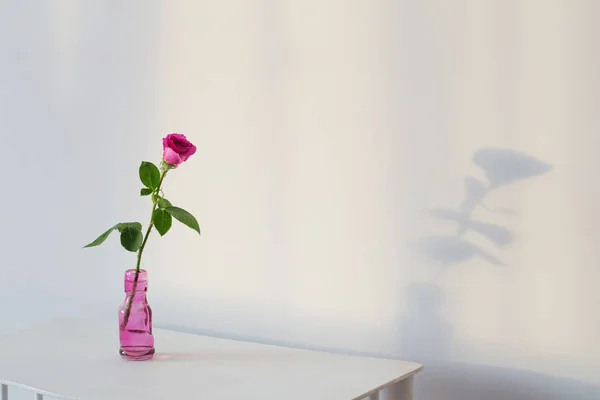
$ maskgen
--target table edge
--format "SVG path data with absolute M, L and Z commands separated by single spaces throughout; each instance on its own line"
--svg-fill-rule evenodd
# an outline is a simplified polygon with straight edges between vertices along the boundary
M 0 379 L 0 383 L 9 387 L 14 387 L 20 389 L 29 391 L 35 393 L 54 398 L 58 400 L 80 400 L 79 398 L 66 395 L 62 394 L 55 393 L 47 390 L 41 389 L 35 387 L 20 383 L 2 379 Z

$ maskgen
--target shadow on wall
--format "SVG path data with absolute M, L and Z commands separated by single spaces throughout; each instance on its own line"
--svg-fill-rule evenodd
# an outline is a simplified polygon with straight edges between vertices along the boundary
M 479 207 L 491 213 L 515 214 L 514 211 L 503 209 L 491 209 L 483 203 L 484 198 L 492 192 L 512 183 L 544 174 L 550 170 L 552 166 L 535 158 L 518 151 L 507 149 L 484 148 L 476 151 L 473 158 L 473 162 L 482 169 L 488 181 L 484 182 L 470 176 L 465 177 L 465 199 L 457 210 L 439 209 L 429 210 L 429 215 L 436 219 L 453 221 L 457 223 L 456 234 L 449 236 L 430 236 L 420 239 L 417 245 L 418 251 L 426 257 L 434 261 L 447 265 L 457 264 L 475 257 L 481 258 L 493 265 L 504 265 L 501 259 L 463 238 L 467 232 L 474 232 L 483 236 L 495 245 L 501 247 L 510 244 L 514 238 L 511 232 L 505 227 L 472 218 L 473 212 Z
M 453 335 L 452 326 L 441 317 L 440 310 L 443 300 L 442 290 L 434 277 L 428 282 L 415 282 L 408 284 L 404 292 L 407 297 L 407 308 L 400 321 L 400 339 L 399 356 L 404 359 L 425 363 L 426 367 L 417 380 L 417 391 L 419 398 L 430 400 L 600 400 L 600 387 L 583 383 L 515 369 L 450 363 L 441 360 L 448 359 L 448 352 L 452 347 Z M 490 242 L 497 251 L 514 241 L 514 236 L 506 227 L 473 218 L 474 210 L 480 209 L 487 213 L 516 214 L 514 210 L 501 209 L 491 209 L 485 205 L 484 200 L 492 191 L 501 190 L 507 185 L 545 174 L 552 169 L 551 165 L 521 152 L 509 149 L 483 148 L 475 152 L 473 162 L 484 171 L 486 182 L 467 175 L 465 182 L 465 198 L 457 209 L 434 209 L 427 212 L 432 218 L 456 222 L 456 232 L 452 235 L 431 235 L 418 240 L 416 249 L 419 254 L 447 271 L 449 267 L 468 261 L 475 257 L 482 259 L 492 267 L 506 265 L 498 255 L 480 247 L 465 238 L 467 233 L 480 235 Z
M 504 265 L 503 261 L 495 255 L 464 238 L 467 233 L 473 232 L 484 237 L 500 249 L 515 240 L 513 234 L 505 227 L 472 218 L 473 213 L 478 207 L 492 213 L 515 214 L 514 211 L 503 209 L 491 209 L 484 204 L 485 197 L 493 191 L 498 190 L 509 184 L 544 174 L 550 170 L 553 166 L 524 153 L 509 149 L 483 148 L 476 151 L 472 161 L 483 170 L 487 183 L 467 175 L 465 182 L 465 198 L 457 209 L 429 209 L 428 214 L 433 218 L 452 221 L 456 223 L 455 235 L 433 235 L 418 239 L 416 249 L 419 254 L 445 270 L 449 267 L 479 257 L 494 266 Z M 439 314 L 443 294 L 433 278 L 430 282 L 409 283 L 405 290 L 407 298 L 407 309 L 400 320 L 400 355 L 407 360 L 436 360 L 444 359 L 452 341 L 452 328 Z
M 410 283 L 405 290 L 407 298 L 407 308 L 401 319 L 401 340 L 400 355 L 404 360 L 419 361 L 443 358 L 452 340 L 452 327 L 441 316 L 439 312 L 442 300 L 441 289 L 436 285 L 428 283 Z

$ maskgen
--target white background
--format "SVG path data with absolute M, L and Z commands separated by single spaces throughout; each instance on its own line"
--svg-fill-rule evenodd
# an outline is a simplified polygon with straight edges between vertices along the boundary
M 141 160 L 160 162 L 162 136 L 170 132 L 185 133 L 198 147 L 198 154 L 168 176 L 164 191 L 171 201 L 195 214 L 204 233 L 200 238 L 184 226 L 175 226 L 165 238 L 151 237 L 145 256 L 156 326 L 306 347 L 382 355 L 424 362 L 427 368 L 418 380 L 420 400 L 600 399 L 600 329 L 598 177 L 600 64 L 597 23 L 600 4 L 593 1 L 473 1 L 244 0 L 225 2 L 184 0 L 90 1 L 0 0 L 0 133 L 2 137 L 0 335 L 55 316 L 75 315 L 116 321 L 116 308 L 122 299 L 123 270 L 134 266 L 134 257 L 120 248 L 116 234 L 98 249 L 80 249 L 115 222 L 137 220 L 145 224 L 151 204 L 139 195 L 137 168 Z M 484 184 L 503 181 L 479 202 L 473 178 Z M 467 217 L 478 222 L 447 220 Z

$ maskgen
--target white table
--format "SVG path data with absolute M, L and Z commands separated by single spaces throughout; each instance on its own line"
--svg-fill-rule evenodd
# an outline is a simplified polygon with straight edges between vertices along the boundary
M 154 330 L 157 353 L 152 361 L 133 362 L 121 359 L 118 353 L 118 337 L 117 326 L 105 325 L 74 319 L 58 319 L 0 339 L 0 391 L 2 400 L 7 400 L 7 386 L 14 386 L 32 391 L 32 398 L 39 400 L 46 396 L 59 399 L 102 400 L 177 400 L 182 399 L 215 400 L 228 399 L 285 400 L 339 400 L 364 399 L 413 400 L 413 376 L 422 369 L 422 365 L 400 361 L 340 355 L 207 337 L 160 329 Z

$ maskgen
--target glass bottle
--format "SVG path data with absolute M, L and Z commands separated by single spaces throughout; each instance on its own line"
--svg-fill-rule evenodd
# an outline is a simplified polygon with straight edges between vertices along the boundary
M 147 290 L 148 284 L 147 271 L 141 269 L 135 284 L 136 273 L 134 269 L 130 269 L 125 272 L 125 290 L 126 294 L 124 302 L 119 308 L 120 353 L 123 358 L 137 361 L 146 360 L 152 358 L 155 352 L 154 345 L 154 339 L 152 333 L 152 312 L 147 300 Z

